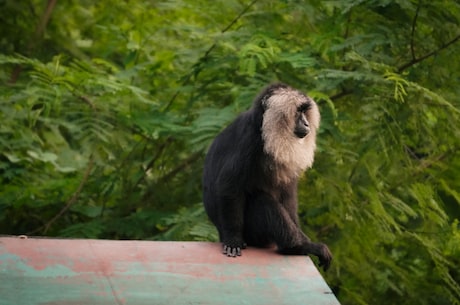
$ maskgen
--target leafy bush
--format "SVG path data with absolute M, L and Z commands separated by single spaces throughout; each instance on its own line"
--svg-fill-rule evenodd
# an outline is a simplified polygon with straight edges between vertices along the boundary
M 2 21 L 0 47 L 0 121 L 0 233 L 73 237 L 172 240 L 217 240 L 215 229 L 207 220 L 201 203 L 201 172 L 205 150 L 215 135 L 248 106 L 261 87 L 278 79 L 309 93 L 321 106 L 322 119 L 316 163 L 300 183 L 300 217 L 311 238 L 328 242 L 335 256 L 331 270 L 324 275 L 343 304 L 460 304 L 460 232 L 460 183 L 457 176 L 460 171 L 460 105 L 458 81 L 460 77 L 460 5 L 454 1 L 256 1 L 196 1 L 180 0 L 156 2 L 120 1 L 41 2 L 36 0 L 27 2 L 3 1 L 0 5 Z

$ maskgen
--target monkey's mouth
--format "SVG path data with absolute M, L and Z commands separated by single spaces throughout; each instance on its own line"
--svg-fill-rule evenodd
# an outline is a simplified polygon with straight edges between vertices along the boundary
M 310 132 L 310 130 L 308 129 L 306 130 L 296 130 L 294 133 L 296 137 L 297 135 L 297 137 L 302 139 L 303 138 L 307 136 Z

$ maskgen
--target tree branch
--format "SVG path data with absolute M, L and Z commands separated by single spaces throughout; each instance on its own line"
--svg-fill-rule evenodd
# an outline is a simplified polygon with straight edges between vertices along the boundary
M 414 47 L 414 40 L 416 24 L 421 5 L 421 0 L 420 0 L 418 4 L 414 18 L 412 24 L 411 37 L 410 46 L 412 58 L 412 60 L 414 60 L 416 59 Z
M 221 30 L 221 34 L 222 34 L 228 31 L 238 20 L 242 18 L 242 16 L 259 0 L 254 0 L 248 4 L 225 28 Z M 198 61 L 197 64 L 201 62 L 206 60 L 217 45 L 217 43 L 214 43 L 205 53 Z M 179 94 L 179 90 L 177 90 L 164 109 L 167 110 L 173 103 Z M 187 85 L 189 82 L 193 74 L 193 70 L 192 72 L 188 74 L 183 82 L 183 85 Z
M 89 97 L 82 95 L 78 96 L 77 97 L 90 106 L 93 111 L 96 111 L 97 109 L 96 105 L 95 105 Z
M 202 151 L 195 153 L 190 156 L 186 159 L 184 160 L 177 166 L 161 177 L 153 184 L 148 187 L 146 192 L 144 193 L 142 197 L 144 202 L 145 202 L 149 201 L 153 194 L 154 189 L 152 185 L 158 184 L 167 182 L 170 179 L 175 176 L 180 172 L 184 170 L 193 163 L 201 157 L 202 157 Z
M 159 179 L 162 183 L 170 179 L 189 166 L 202 156 L 202 152 L 200 151 L 196 153 L 195 153 L 190 156 L 177 166 Z
M 58 0 L 48 0 L 47 6 L 45 11 L 43 14 L 39 24 L 36 29 L 34 38 L 36 38 L 32 41 L 31 42 L 31 47 L 38 40 L 35 40 L 39 38 L 42 36 L 45 29 L 48 23 L 57 1 Z
M 397 71 L 400 73 L 410 67 L 430 57 L 447 48 L 451 45 L 455 43 L 459 40 L 460 40 L 460 35 L 457 35 L 457 36 L 448 42 L 442 45 L 437 49 L 422 56 L 417 58 L 413 59 L 407 63 L 399 67 Z
M 343 90 L 339 92 L 332 96 L 330 96 L 330 99 L 333 101 L 341 98 L 352 93 L 352 90 L 342 89 Z
M 65 206 L 50 220 L 44 225 L 32 231 L 27 233 L 27 235 L 30 235 L 39 231 L 43 230 L 43 234 L 47 234 L 46 233 L 54 222 L 60 218 L 77 200 L 84 186 L 88 180 L 94 164 L 94 158 L 95 157 L 91 156 L 83 177 L 77 189 L 70 198 L 67 202 Z
M 35 47 L 42 36 L 45 29 L 48 23 L 57 1 L 58 0 L 48 0 L 46 8 L 42 15 L 39 23 L 36 28 L 35 32 L 32 38 L 29 42 L 26 52 L 29 53 Z M 12 72 L 9 82 L 11 84 L 15 84 L 22 70 L 22 65 L 17 65 Z
M 235 17 L 233 21 L 225 28 L 221 31 L 221 33 L 225 33 L 227 31 L 243 16 L 258 0 L 254 0 L 246 6 L 240 13 L 239 15 Z
M 352 17 L 352 11 L 351 8 L 347 14 L 347 18 L 345 30 L 344 36 L 344 40 L 348 39 L 349 38 L 349 34 L 350 28 Z
M 221 29 L 221 34 L 225 33 L 249 10 L 258 0 L 254 0 L 246 6 L 230 23 L 229 25 L 222 30 Z M 205 55 L 201 58 L 203 59 L 207 58 L 210 52 L 215 48 L 217 44 L 215 42 L 205 53 Z
M 149 162 L 147 165 L 143 170 L 144 174 L 140 177 L 138 179 L 134 184 L 133 187 L 134 188 L 138 185 L 143 181 L 144 181 L 148 171 L 153 167 L 155 163 L 160 157 L 163 152 L 169 144 L 173 142 L 173 141 L 172 137 L 168 137 L 165 141 L 164 143 L 163 143 L 159 146 L 155 155 Z

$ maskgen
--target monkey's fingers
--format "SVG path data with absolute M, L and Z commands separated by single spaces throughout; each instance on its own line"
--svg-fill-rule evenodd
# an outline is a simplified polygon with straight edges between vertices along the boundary
M 327 252 L 326 250 L 320 257 L 319 255 L 319 266 L 324 268 L 322 269 L 325 271 L 327 271 L 329 269 L 332 259 L 332 255 L 330 251 L 326 247 Z
M 323 268 L 324 271 L 327 271 L 329 269 L 331 262 L 330 260 L 326 260 L 321 258 L 320 261 L 319 266 Z
M 241 247 L 233 247 L 226 245 L 224 245 L 223 248 L 223 254 L 229 256 L 227 257 L 232 257 L 241 256 Z

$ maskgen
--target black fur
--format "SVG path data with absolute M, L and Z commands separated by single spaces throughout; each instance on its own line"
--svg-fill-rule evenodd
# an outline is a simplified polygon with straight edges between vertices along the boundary
M 264 113 L 267 109 L 266 101 L 280 88 L 288 89 L 288 85 L 280 84 L 274 84 L 266 88 L 256 99 L 251 109 L 241 114 L 214 140 L 206 156 L 203 179 L 203 199 L 206 210 L 211 220 L 217 228 L 226 255 L 231 256 L 241 255 L 241 250 L 247 245 L 262 247 L 276 243 L 279 252 L 283 254 L 304 255 L 312 254 L 319 257 L 320 263 L 325 269 L 329 267 L 332 257 L 327 245 L 320 243 L 314 243 L 301 231 L 297 214 L 297 175 L 288 183 L 279 183 L 274 172 L 281 166 L 275 166 L 273 158 L 264 151 L 264 143 L 261 132 Z

